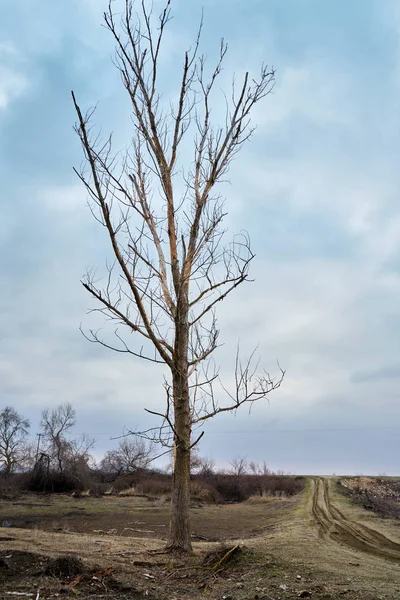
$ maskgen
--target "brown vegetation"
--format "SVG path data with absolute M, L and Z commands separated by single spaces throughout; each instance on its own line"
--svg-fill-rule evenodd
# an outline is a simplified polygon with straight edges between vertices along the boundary
M 380 477 L 376 478 L 360 476 L 352 478 L 348 477 L 338 480 L 338 490 L 344 495 L 348 497 L 355 503 L 360 505 L 367 510 L 373 511 L 383 517 L 387 517 L 400 519 L 400 479 L 388 477 Z

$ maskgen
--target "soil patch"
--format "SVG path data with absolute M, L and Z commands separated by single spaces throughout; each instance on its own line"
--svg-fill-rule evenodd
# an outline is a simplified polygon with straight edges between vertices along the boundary
M 55 598 L 61 594 L 65 597 L 78 595 L 82 598 L 95 598 L 99 595 L 103 598 L 125 598 L 131 600 L 143 600 L 145 596 L 131 586 L 122 583 L 114 577 L 114 569 L 110 568 L 106 569 L 88 567 L 78 557 L 66 555 L 53 559 L 48 557 L 24 551 L 13 550 L 0 552 L 0 591 L 12 597 L 13 593 L 22 597 L 36 597 L 39 591 L 40 598 Z
M 34 504 L 28 499 L 29 508 L 25 508 L 22 502 L 15 504 L 4 500 L 0 500 L 0 508 L 3 515 L 1 523 L 10 530 L 14 527 L 54 532 L 89 534 L 93 535 L 167 539 L 170 511 L 169 504 L 134 497 L 128 498 L 115 497 L 111 498 L 87 498 L 80 500 L 79 512 L 76 507 L 76 499 L 64 496 L 52 498 L 52 503 L 46 505 Z M 297 502 L 298 498 L 294 497 L 289 499 L 279 498 L 256 502 L 252 501 L 226 505 L 205 504 L 192 507 L 191 515 L 192 539 L 202 541 L 222 541 L 253 537 L 274 526 Z

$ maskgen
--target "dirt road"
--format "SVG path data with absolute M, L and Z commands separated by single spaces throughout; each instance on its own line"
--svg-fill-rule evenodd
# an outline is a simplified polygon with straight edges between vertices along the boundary
M 320 537 L 328 537 L 357 550 L 369 553 L 395 562 L 400 564 L 400 543 L 395 542 L 379 532 L 358 522 L 350 520 L 334 505 L 330 495 L 329 480 L 321 477 L 314 477 L 311 481 L 310 506 L 310 511 L 313 518 L 319 527 Z

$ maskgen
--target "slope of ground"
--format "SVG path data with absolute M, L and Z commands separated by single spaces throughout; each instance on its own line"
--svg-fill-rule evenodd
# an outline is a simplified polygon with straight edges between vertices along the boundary
M 321 535 L 326 535 L 332 537 L 345 544 L 357 550 L 373 554 L 395 562 L 400 564 L 400 544 L 391 539 L 375 529 L 349 519 L 332 503 L 329 491 L 329 484 L 328 479 L 316 477 L 311 479 L 311 512 L 313 517 L 320 528 Z

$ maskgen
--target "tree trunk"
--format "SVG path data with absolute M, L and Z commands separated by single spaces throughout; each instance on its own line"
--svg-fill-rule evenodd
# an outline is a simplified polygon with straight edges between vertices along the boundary
M 8 455 L 6 455 L 5 459 L 4 476 L 7 477 L 11 474 L 12 466 L 12 460 L 10 456 Z
M 175 439 L 174 456 L 174 463 L 173 484 L 171 502 L 171 507 L 170 530 L 167 548 L 171 550 L 189 552 L 192 550 L 190 533 L 190 451 L 189 447 L 190 443 L 190 428 L 185 425 L 186 418 L 183 412 L 179 419 L 175 418 L 175 428 L 181 440 Z M 181 443 L 184 428 L 189 432 L 186 443 Z M 178 426 L 178 420 L 181 421 Z
M 190 455 L 191 433 L 191 420 L 189 394 L 188 369 L 188 338 L 187 303 L 183 301 L 183 306 L 179 307 L 176 322 L 175 351 L 175 368 L 172 374 L 173 384 L 174 416 L 174 467 L 171 506 L 170 533 L 167 548 L 174 551 L 190 552 L 192 550 L 190 532 Z

